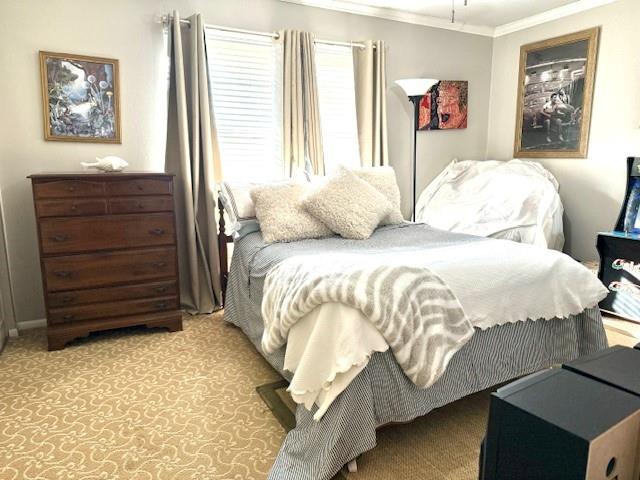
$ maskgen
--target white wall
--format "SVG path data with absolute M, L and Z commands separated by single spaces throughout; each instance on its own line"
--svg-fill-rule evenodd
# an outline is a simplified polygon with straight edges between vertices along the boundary
M 615 3 L 498 38 L 494 42 L 487 158 L 512 159 L 515 123 L 518 76 L 519 50 L 521 45 L 601 25 L 600 47 L 596 77 L 588 159 L 547 159 L 539 161 L 556 176 L 561 186 L 561 195 L 565 208 L 565 232 L 567 239 L 565 250 L 577 259 L 592 260 L 598 258 L 595 248 L 596 232 L 612 230 L 625 192 L 626 156 L 640 156 L 640 58 L 637 39 L 640 14 L 640 0 L 620 0 Z
M 266 31 L 289 28 L 315 32 L 319 38 L 340 40 L 381 39 L 388 43 L 388 112 L 391 162 L 398 174 L 403 195 L 403 210 L 408 215 L 410 199 L 410 137 L 411 105 L 393 83 L 395 79 L 420 76 L 468 80 L 470 89 L 469 128 L 461 131 L 419 133 L 419 189 L 423 188 L 453 157 L 482 158 L 486 150 L 486 131 L 492 42 L 490 38 L 317 9 L 270 0 L 117 0 L 89 3 L 70 0 L 3 0 L 0 18 L 0 56 L 4 62 L 0 85 L 3 113 L 0 117 L 0 182 L 5 204 L 9 257 L 13 283 L 16 315 L 19 322 L 44 317 L 34 217 L 28 174 L 40 171 L 76 170 L 80 161 L 108 154 L 118 155 L 128 160 L 132 169 L 161 169 L 163 164 L 164 119 L 162 76 L 163 54 L 161 26 L 154 22 L 155 15 L 178 9 L 183 17 L 199 11 L 209 23 Z M 120 59 L 123 144 L 118 146 L 111 145 L 47 142 L 43 141 L 38 50 L 110 57 Z

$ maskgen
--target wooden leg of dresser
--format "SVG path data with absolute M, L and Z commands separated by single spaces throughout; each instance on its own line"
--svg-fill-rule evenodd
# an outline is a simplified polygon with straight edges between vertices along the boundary
M 48 351 L 51 351 L 62 350 L 65 346 L 68 340 L 57 337 L 48 337 Z
M 156 320 L 152 322 L 147 322 L 146 325 L 148 327 L 155 327 L 166 328 L 170 332 L 175 332 L 183 330 L 182 316 L 181 312 L 176 312 L 175 314 L 171 314 L 163 318 Z
M 49 331 L 47 336 L 48 344 L 48 350 L 50 351 L 61 350 L 65 348 L 66 344 L 73 340 L 77 338 L 89 336 L 89 332 L 53 332 Z
M 167 328 L 169 332 L 173 332 L 182 331 L 183 329 L 182 319 L 181 318 L 167 323 L 166 328 Z

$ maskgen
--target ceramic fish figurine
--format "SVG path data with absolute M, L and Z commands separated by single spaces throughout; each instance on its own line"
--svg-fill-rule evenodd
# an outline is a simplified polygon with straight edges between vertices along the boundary
M 106 172 L 117 172 L 121 171 L 128 166 L 128 162 L 121 158 L 116 156 L 107 156 L 103 158 L 96 157 L 96 162 L 81 162 L 82 167 L 86 169 L 94 168 Z

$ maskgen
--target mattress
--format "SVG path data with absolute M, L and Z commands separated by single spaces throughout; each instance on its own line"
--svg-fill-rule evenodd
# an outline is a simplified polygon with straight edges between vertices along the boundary
M 454 355 L 444 375 L 433 386 L 420 390 L 405 376 L 390 351 L 374 353 L 367 365 L 333 402 L 319 422 L 314 421 L 315 407 L 310 410 L 299 404 L 296 414 L 297 425 L 287 436 L 269 475 L 269 479 L 331 479 L 343 465 L 375 446 L 377 427 L 392 422 L 406 422 L 465 396 L 520 376 L 594 352 L 607 346 L 599 310 L 594 308 L 566 318 L 541 321 L 530 320 L 477 329 L 470 341 Z M 376 232 L 370 241 L 357 242 L 336 237 L 280 244 L 264 245 L 259 232 L 249 234 L 235 244 L 226 295 L 225 320 L 241 328 L 256 348 L 277 371 L 290 381 L 292 373 L 284 370 L 285 349 L 266 355 L 260 346 L 263 327 L 261 304 L 264 279 L 270 268 L 291 255 L 318 253 L 334 248 L 370 248 L 393 228 L 398 241 L 387 248 L 401 248 L 408 231 L 401 228 L 386 227 Z

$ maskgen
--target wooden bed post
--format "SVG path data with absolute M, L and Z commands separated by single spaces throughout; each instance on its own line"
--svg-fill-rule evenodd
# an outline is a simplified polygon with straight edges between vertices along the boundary
M 227 243 L 233 242 L 233 238 L 225 234 L 224 206 L 220 198 L 218 198 L 219 219 L 218 226 L 218 238 L 219 258 L 220 280 L 222 295 L 222 306 L 224 307 L 228 277 L 228 254 Z

